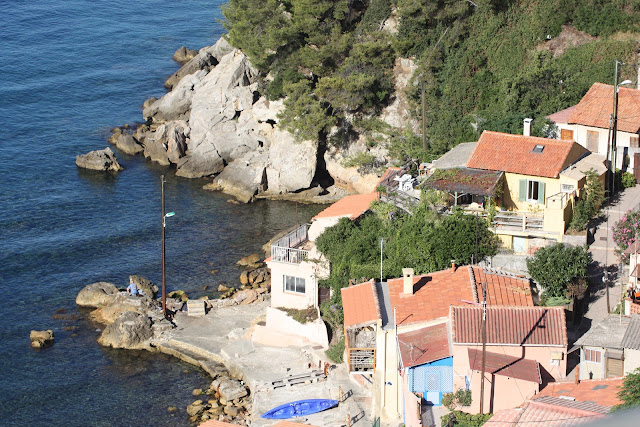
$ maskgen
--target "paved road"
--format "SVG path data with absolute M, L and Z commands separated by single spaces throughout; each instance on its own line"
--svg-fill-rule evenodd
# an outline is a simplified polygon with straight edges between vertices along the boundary
M 629 210 L 640 206 L 640 184 L 635 187 L 629 188 L 619 193 L 612 203 L 605 205 L 602 209 L 604 217 L 597 227 L 590 248 L 595 263 L 590 270 L 590 282 L 596 288 L 592 295 L 583 323 L 580 328 L 580 333 L 590 328 L 590 322 L 596 324 L 606 317 L 608 312 L 607 308 L 606 289 L 602 281 L 604 269 L 608 266 L 613 275 L 611 280 L 615 280 L 615 284 L 609 287 L 610 305 L 612 311 L 620 299 L 621 291 L 618 267 L 619 259 L 615 252 L 615 244 L 612 238 L 611 229 L 616 222 Z M 625 273 L 623 270 L 622 281 L 626 283 Z

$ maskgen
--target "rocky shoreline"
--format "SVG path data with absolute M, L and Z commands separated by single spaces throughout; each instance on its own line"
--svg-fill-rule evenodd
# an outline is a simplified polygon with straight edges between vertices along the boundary
M 132 296 L 111 282 L 97 282 L 86 286 L 77 294 L 76 301 L 77 306 L 94 309 L 89 314 L 89 319 L 104 326 L 98 341 L 101 346 L 125 349 L 156 351 L 170 355 L 203 369 L 212 379 L 211 385 L 207 390 L 195 389 L 193 394 L 199 398 L 185 409 L 191 422 L 198 422 L 213 419 L 243 423 L 250 414 L 251 406 L 251 392 L 241 381 L 243 373 L 237 370 L 233 371 L 224 366 L 223 360 L 212 355 L 203 355 L 185 348 L 173 346 L 166 338 L 166 332 L 174 329 L 190 314 L 186 311 L 189 298 L 183 291 L 174 291 L 167 295 L 167 308 L 173 320 L 166 320 L 162 314 L 161 303 L 157 298 L 159 289 L 154 283 L 140 276 L 132 275 L 132 279 L 145 296 Z M 240 277 L 241 289 L 220 285 L 217 290 L 220 294 L 219 299 L 209 300 L 205 297 L 198 299 L 208 312 L 223 308 L 265 302 L 268 298 L 270 275 L 257 254 L 241 259 L 238 264 L 245 268 Z M 173 412 L 179 409 L 170 407 L 168 411 Z M 32 342 L 40 342 L 34 339 L 32 331 Z
M 215 44 L 196 51 L 182 47 L 176 51 L 173 58 L 183 65 L 166 80 L 165 87 L 170 91 L 159 99 L 152 98 L 144 101 L 142 115 L 145 122 L 113 128 L 108 141 L 128 155 L 140 154 L 157 163 L 175 168 L 176 175 L 189 178 L 213 178 L 204 188 L 226 193 L 245 203 L 260 199 L 289 200 L 314 203 L 331 203 L 350 193 L 367 193 L 373 191 L 378 180 L 376 173 L 345 165 L 348 158 L 366 153 L 375 157 L 378 164 L 387 164 L 389 160 L 386 150 L 367 147 L 364 140 L 351 143 L 348 148 L 332 146 L 320 141 L 296 141 L 294 135 L 279 126 L 279 113 L 285 108 L 282 100 L 272 101 L 259 94 L 259 84 L 269 76 L 262 76 L 251 64 L 243 52 L 230 46 L 223 36 Z M 386 112 L 385 121 L 400 122 L 404 111 L 398 111 L 397 106 Z

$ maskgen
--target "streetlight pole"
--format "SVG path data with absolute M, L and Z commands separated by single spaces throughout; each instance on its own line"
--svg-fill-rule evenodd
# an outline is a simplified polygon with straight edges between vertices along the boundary
M 164 174 L 161 177 L 161 204 L 162 226 L 161 232 L 162 250 L 162 308 L 163 314 L 165 318 L 167 317 L 166 304 L 166 276 L 165 253 L 165 238 L 166 218 L 170 217 L 175 215 L 175 212 L 165 213 L 165 206 L 164 185 L 165 181 L 164 178 Z
M 164 185 L 164 175 L 161 175 L 161 206 L 162 228 L 161 234 L 162 246 L 162 308 L 163 314 L 165 318 L 167 317 L 166 306 L 166 293 L 165 254 L 165 208 Z

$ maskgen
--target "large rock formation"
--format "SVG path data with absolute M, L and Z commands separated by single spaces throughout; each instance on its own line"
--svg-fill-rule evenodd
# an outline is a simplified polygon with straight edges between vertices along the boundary
M 279 114 L 285 108 L 282 101 L 270 101 L 258 92 L 259 74 L 243 52 L 230 46 L 223 37 L 215 45 L 203 48 L 168 79 L 166 86 L 172 90 L 159 99 L 149 99 L 144 103 L 143 116 L 146 122 L 138 127 L 131 137 L 125 132 L 111 137 L 114 143 L 119 142 L 123 147 L 136 148 L 135 144 L 144 147 L 144 156 L 160 164 L 175 166 L 177 175 L 190 178 L 213 177 L 213 181 L 204 188 L 223 191 L 246 203 L 257 198 L 292 198 L 317 202 L 334 200 L 347 192 L 371 192 L 379 179 L 373 170 L 345 166 L 349 157 L 374 154 L 376 167 L 389 163 L 385 148 L 370 148 L 362 140 L 347 149 L 332 147 L 326 149 L 316 141 L 296 141 L 293 135 L 279 126 Z M 394 70 L 396 93 L 390 106 L 384 110 L 381 119 L 396 129 L 414 125 L 410 118 L 409 104 L 403 90 L 415 69 L 415 65 L 409 60 L 398 59 Z M 182 61 L 193 53 L 182 47 L 176 53 L 176 59 Z
M 95 282 L 97 283 L 90 284 L 84 287 L 79 293 L 76 298 L 76 304 L 85 307 L 99 308 L 107 305 L 113 301 L 118 293 L 118 289 L 113 283 L 105 282 Z
M 90 313 L 90 319 L 96 322 L 104 324 L 112 324 L 121 313 L 130 311 L 140 314 L 145 314 L 154 308 L 153 301 L 148 296 L 144 297 L 136 296 L 130 296 L 123 292 L 117 294 L 109 304 L 100 307 Z
M 101 171 L 113 171 L 117 172 L 124 169 L 118 162 L 112 150 L 108 147 L 104 149 L 92 151 L 86 154 L 76 156 L 76 165 L 82 168 Z
M 128 311 L 119 314 L 113 323 L 106 326 L 98 340 L 98 343 L 106 347 L 136 349 L 149 349 L 149 344 L 148 340 L 153 336 L 152 323 L 149 317 L 142 313 Z

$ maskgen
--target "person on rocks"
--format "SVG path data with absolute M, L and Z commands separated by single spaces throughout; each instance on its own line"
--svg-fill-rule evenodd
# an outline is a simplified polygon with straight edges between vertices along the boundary
M 133 278 L 130 278 L 130 283 L 128 287 L 127 286 L 127 291 L 128 295 L 139 296 L 139 292 L 137 284 L 134 282 Z

